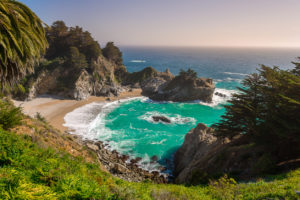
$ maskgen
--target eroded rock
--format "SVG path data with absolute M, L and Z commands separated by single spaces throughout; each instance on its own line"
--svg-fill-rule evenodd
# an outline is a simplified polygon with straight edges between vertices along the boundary
M 152 116 L 153 121 L 158 122 L 171 123 L 171 120 L 164 116 Z

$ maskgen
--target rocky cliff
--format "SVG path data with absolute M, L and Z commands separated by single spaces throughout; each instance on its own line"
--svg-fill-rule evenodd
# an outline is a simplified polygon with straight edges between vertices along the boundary
M 205 125 L 200 123 L 196 128 L 192 129 L 187 133 L 183 144 L 175 154 L 174 160 L 175 170 L 174 168 L 175 182 L 178 183 L 193 184 L 206 183 L 211 179 L 216 179 L 225 174 L 232 176 L 238 179 L 243 179 L 248 180 L 266 173 L 277 173 L 283 170 L 294 168 L 299 161 L 295 160 L 287 162 L 279 162 L 275 159 L 279 156 L 273 153 L 264 145 L 249 143 L 249 139 L 242 136 L 238 136 L 230 140 L 226 138 L 217 138 L 214 133 L 213 129 Z
M 64 98 L 68 98 L 80 100 L 85 99 L 92 95 L 99 96 L 118 96 L 120 92 L 130 89 L 121 85 L 121 75 L 127 74 L 125 66 L 116 64 L 107 60 L 107 59 L 100 55 L 99 58 L 93 63 L 91 68 L 87 69 L 77 69 L 70 66 L 66 66 L 65 63 L 54 62 L 46 67 L 42 67 L 34 74 L 26 78 L 25 86 L 27 89 L 27 94 L 22 96 L 23 98 L 32 99 L 38 95 L 49 94 L 60 96 Z
M 77 69 L 72 66 L 66 66 L 65 63 L 53 61 L 46 61 L 47 65 L 39 68 L 37 70 L 34 74 L 27 77 L 24 85 L 27 89 L 27 93 L 20 95 L 20 92 L 13 98 L 20 99 L 32 99 L 39 95 L 47 94 L 56 95 L 65 98 L 69 98 L 79 100 L 85 99 L 92 95 L 97 96 L 118 96 L 121 92 L 129 90 L 132 88 L 140 88 L 141 84 L 146 80 L 150 80 L 152 78 L 158 78 L 169 81 L 175 77 L 167 70 L 164 72 L 159 72 L 152 67 L 148 67 L 138 72 L 129 73 L 124 65 L 119 65 L 105 58 L 104 56 L 100 55 L 97 60 L 92 63 L 90 68 L 84 69 Z
M 192 129 L 186 134 L 184 142 L 182 146 L 178 150 L 175 155 L 174 160 L 174 167 L 175 165 L 174 174 L 176 177 L 176 182 L 181 183 L 185 183 L 190 182 L 193 178 L 195 170 L 198 170 L 203 164 L 203 159 L 214 153 L 224 142 L 217 139 L 213 134 L 213 129 L 206 126 L 205 124 L 199 123 L 196 128 Z M 205 167 L 206 165 L 209 163 L 205 163 Z
M 153 100 L 162 101 L 170 101 L 179 102 L 199 100 L 206 102 L 211 102 L 214 93 L 215 87 L 211 79 L 205 78 L 201 78 L 193 77 L 185 75 L 179 75 L 175 77 L 170 77 L 160 76 L 152 77 L 146 80 L 141 84 L 142 90 L 142 94 L 148 97 Z

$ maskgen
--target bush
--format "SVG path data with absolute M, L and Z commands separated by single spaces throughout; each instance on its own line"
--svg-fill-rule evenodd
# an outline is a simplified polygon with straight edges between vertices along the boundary
M 42 122 L 47 123 L 46 118 L 45 120 L 45 116 L 44 118 L 38 111 L 35 116 L 36 119 Z
M 0 100 L 0 127 L 1 127 L 5 130 L 7 130 L 16 126 L 20 124 L 22 119 L 22 115 L 21 108 L 19 107 L 14 107 L 11 102 L 10 102 L 6 100 Z
M 232 178 L 230 178 L 226 175 L 224 175 L 224 176 L 216 181 L 210 181 L 210 192 L 214 195 L 212 196 L 218 199 L 225 199 L 223 200 L 232 199 L 240 199 L 238 193 L 236 189 L 237 185 L 237 182 Z
M 24 148 L 24 144 L 19 141 L 14 134 L 10 134 L 7 132 L 6 132 L 0 128 L 0 167 L 4 165 L 12 164 L 14 160 L 20 157 L 23 153 Z

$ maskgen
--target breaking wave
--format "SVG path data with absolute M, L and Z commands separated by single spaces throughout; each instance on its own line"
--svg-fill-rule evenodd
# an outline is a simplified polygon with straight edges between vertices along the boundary
M 132 60 L 129 62 L 136 63 L 146 63 L 146 61 L 144 60 Z
M 161 116 L 165 117 L 171 121 L 171 124 L 185 124 L 190 123 L 195 124 L 196 122 L 196 120 L 194 118 L 190 117 L 183 117 L 178 114 L 172 114 L 160 113 L 155 111 L 153 112 L 147 112 L 143 115 L 139 117 L 140 119 L 148 121 L 149 123 L 153 123 L 155 124 L 160 123 L 169 124 L 161 121 L 157 122 L 153 120 L 153 116 Z

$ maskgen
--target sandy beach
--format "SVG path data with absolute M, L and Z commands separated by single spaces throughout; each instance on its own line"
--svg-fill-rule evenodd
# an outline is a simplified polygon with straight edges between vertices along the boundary
M 67 131 L 67 127 L 63 126 L 64 122 L 65 124 L 64 117 L 65 115 L 70 112 L 77 108 L 93 102 L 101 102 L 106 101 L 107 97 L 100 97 L 92 96 L 84 100 L 78 101 L 76 100 L 62 99 L 52 96 L 46 95 L 48 96 L 40 96 L 30 101 L 18 101 L 14 100 L 14 104 L 23 108 L 23 112 L 28 115 L 34 117 L 38 113 L 39 113 L 48 120 L 50 124 L 56 128 L 62 131 Z M 128 98 L 141 96 L 141 89 L 135 89 L 130 92 L 125 92 L 121 93 L 119 97 L 109 97 L 111 101 Z

